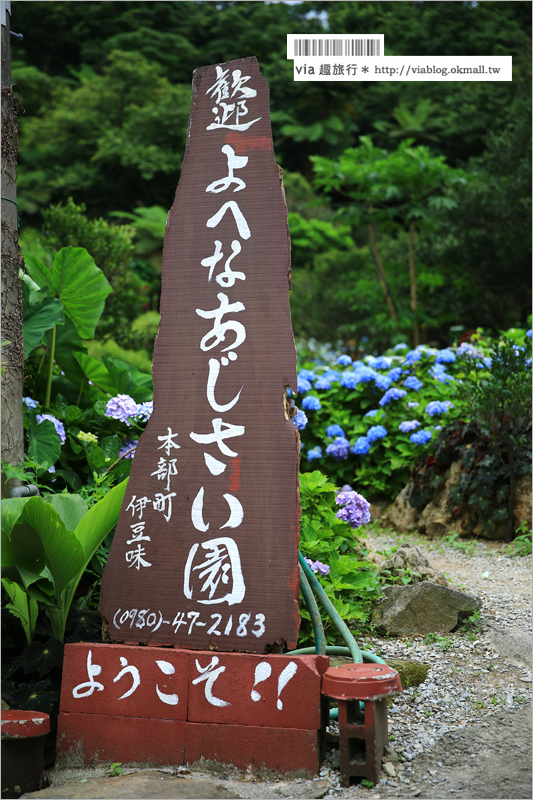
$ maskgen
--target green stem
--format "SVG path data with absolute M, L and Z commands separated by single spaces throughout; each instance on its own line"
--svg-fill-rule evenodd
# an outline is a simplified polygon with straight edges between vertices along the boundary
M 55 355 L 56 333 L 56 325 L 52 329 L 50 351 L 50 357 L 46 390 L 45 401 L 44 405 L 47 407 L 50 407 L 51 392 L 53 372 L 54 360 Z
M 79 394 L 77 400 L 76 405 L 79 406 L 80 401 L 85 380 L 85 377 L 84 377 L 81 382 Z

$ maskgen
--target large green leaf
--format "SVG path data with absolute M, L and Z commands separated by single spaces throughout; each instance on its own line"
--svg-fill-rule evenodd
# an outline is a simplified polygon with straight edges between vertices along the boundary
M 24 302 L 24 318 L 23 327 L 24 357 L 27 358 L 32 351 L 41 344 L 44 334 L 56 325 L 62 325 L 65 320 L 62 304 L 59 300 L 51 296 L 49 290 L 40 291 L 38 296 L 32 295 L 27 285 L 23 282 L 23 298 L 29 302 Z
M 9 536 L 13 527 L 22 513 L 24 507 L 30 497 L 25 498 L 7 498 L 2 500 L 1 507 L 1 526 L 2 534 L 6 534 Z
M 117 522 L 128 481 L 127 479 L 112 489 L 97 503 L 90 509 L 77 526 L 75 534 L 84 551 L 87 564 L 101 543 Z
M 33 417 L 30 423 L 29 448 L 29 452 L 30 458 L 47 469 L 55 463 L 59 457 L 61 452 L 61 443 L 53 422 L 49 420 L 44 420 L 39 424 Z
M 88 510 L 86 502 L 78 494 L 56 494 L 47 496 L 46 501 L 52 505 L 58 513 L 68 531 L 74 531 L 81 520 Z
M 142 373 L 130 365 L 117 359 L 109 357 L 104 357 L 103 361 L 120 393 L 125 393 L 131 395 L 138 403 L 152 399 L 153 395 L 153 385 L 152 376 L 146 373 Z
M 59 514 L 51 504 L 45 502 L 40 496 L 28 499 L 20 519 L 29 523 L 38 533 L 44 547 L 46 563 L 53 577 L 56 587 L 56 594 L 59 601 L 64 591 L 78 576 L 83 567 L 84 559 L 83 549 L 73 532 L 67 530 Z
M 93 338 L 96 325 L 104 309 L 105 299 L 112 291 L 111 287 L 104 275 L 85 248 L 64 247 L 56 254 L 51 271 L 42 262 L 29 256 L 25 262 L 31 276 L 40 286 L 47 285 L 62 303 L 66 314 L 71 318 L 79 335 L 85 339 Z
M 83 381 L 85 376 L 80 366 L 75 357 L 75 352 L 85 350 L 81 339 L 76 330 L 75 326 L 69 317 L 65 317 L 65 323 L 56 329 L 56 335 L 54 357 L 56 362 L 64 373 L 68 375 L 69 379 L 78 385 Z M 51 338 L 48 332 L 44 337 L 44 342 L 49 348 L 51 343 Z
M 10 598 L 12 607 L 7 606 L 8 609 L 17 616 L 21 623 L 25 632 L 28 643 L 31 643 L 37 619 L 39 607 L 36 601 L 27 595 L 27 593 L 18 584 L 6 579 L 2 579 L 2 585 Z
M 44 548 L 37 532 L 31 525 L 19 518 L 18 522 L 13 527 L 9 535 L 2 531 L 2 552 L 1 557 L 2 567 L 9 566 L 21 567 L 37 574 L 41 572 L 45 565 Z
M 101 390 L 113 394 L 117 393 L 117 387 L 109 373 L 105 365 L 96 359 L 84 353 L 76 352 L 75 357 L 82 369 L 86 377 Z

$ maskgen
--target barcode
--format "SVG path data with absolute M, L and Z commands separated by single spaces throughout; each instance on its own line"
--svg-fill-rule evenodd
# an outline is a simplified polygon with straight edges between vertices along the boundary
M 294 48 L 293 57 L 300 57 L 323 56 L 349 56 L 353 57 L 362 56 L 381 56 L 380 39 L 368 39 L 340 38 L 322 39 L 300 38 L 293 41 Z

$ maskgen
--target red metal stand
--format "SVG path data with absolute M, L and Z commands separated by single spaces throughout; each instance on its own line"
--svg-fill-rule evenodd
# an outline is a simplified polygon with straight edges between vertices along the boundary
M 328 697 L 337 699 L 339 711 L 339 735 L 341 786 L 348 787 L 358 778 L 367 778 L 375 783 L 379 781 L 383 752 L 388 740 L 387 711 L 387 697 L 402 691 L 399 675 L 397 671 L 385 665 L 373 664 L 346 664 L 341 667 L 328 669 L 323 677 L 322 693 Z

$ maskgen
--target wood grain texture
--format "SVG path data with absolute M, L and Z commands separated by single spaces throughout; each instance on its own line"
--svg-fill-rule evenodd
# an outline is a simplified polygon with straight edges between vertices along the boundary
M 161 321 L 154 352 L 154 412 L 139 443 L 110 556 L 103 577 L 100 609 L 112 641 L 262 653 L 296 645 L 298 625 L 299 438 L 286 410 L 285 387 L 296 387 L 296 356 L 289 312 L 290 246 L 285 199 L 275 163 L 269 113 L 269 91 L 254 57 L 195 70 L 187 146 L 180 180 L 166 230 L 162 270 Z M 219 432 L 237 434 L 213 440 L 218 425 Z

